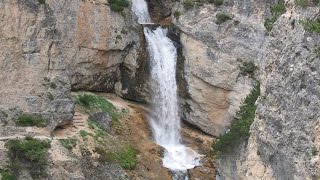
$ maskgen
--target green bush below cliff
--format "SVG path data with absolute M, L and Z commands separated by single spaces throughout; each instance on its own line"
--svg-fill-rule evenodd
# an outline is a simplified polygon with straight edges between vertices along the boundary
M 119 120 L 118 119 L 123 115 L 123 113 L 118 111 L 114 105 L 102 97 L 93 94 L 87 93 L 83 93 L 85 94 L 80 94 L 76 96 L 76 100 L 79 105 L 83 106 L 83 107 L 93 111 L 98 110 L 109 114 L 114 122 Z
M 112 161 L 118 163 L 122 168 L 127 169 L 134 169 L 138 161 L 137 160 L 137 151 L 133 146 L 126 144 L 125 145 L 119 146 L 112 150 L 107 150 L 107 151 L 103 149 L 96 149 L 98 154 L 100 154 L 100 161 Z
M 271 31 L 273 27 L 274 24 L 281 15 L 286 12 L 286 8 L 283 0 L 280 0 L 279 2 L 270 6 L 270 9 L 272 16 L 266 19 L 264 23 L 264 25 L 267 30 L 267 31 Z
M 320 19 L 315 19 L 317 20 L 310 20 L 302 21 L 303 27 L 304 25 L 304 28 L 306 31 L 320 33 Z
M 17 126 L 23 126 L 21 127 L 32 126 L 43 127 L 47 126 L 47 120 L 43 118 L 41 118 L 43 117 L 39 115 L 27 114 L 22 114 L 22 115 L 18 117 L 18 118 L 15 122 Z
M 70 150 L 74 147 L 75 147 L 77 143 L 77 139 L 73 138 L 69 138 L 67 139 L 60 139 L 59 141 L 62 146 L 69 150 Z
M 251 77 L 253 77 L 253 76 L 255 72 L 258 68 L 253 62 L 244 62 L 240 67 L 240 73 L 243 75 L 247 75 Z
M 8 156 L 10 159 L 8 166 L 10 170 L 13 174 L 17 175 L 24 169 L 28 170 L 33 179 L 39 179 L 47 175 L 46 171 L 48 155 L 48 150 L 50 147 L 50 142 L 46 140 L 40 140 L 29 137 L 24 138 L 26 139 L 20 140 L 16 139 L 8 141 L 5 145 L 8 150 Z
M 223 5 L 224 0 L 208 0 L 209 3 L 213 3 L 215 6 L 219 6 Z
M 320 0 L 296 0 L 294 1 L 296 5 L 307 7 L 308 6 L 314 6 L 319 5 L 320 1 Z
M 13 177 L 15 176 L 10 173 L 10 172 L 3 170 L 0 169 L 0 179 L 3 180 L 14 180 L 17 178 Z
M 212 144 L 214 154 L 218 157 L 222 155 L 224 155 L 231 152 L 235 148 L 242 142 L 248 139 L 250 127 L 253 121 L 254 121 L 256 108 L 255 103 L 257 99 L 260 95 L 260 86 L 258 83 L 251 92 L 245 99 L 239 110 L 236 114 L 236 117 L 231 125 L 229 130 L 224 134 L 219 136 L 216 141 Z
M 130 4 L 128 0 L 108 0 L 110 7 L 112 11 L 119 12 L 123 11 L 124 8 L 129 7 Z
M 217 14 L 216 17 L 217 19 L 216 24 L 220 24 L 219 25 L 227 21 L 232 19 L 232 17 L 226 14 Z

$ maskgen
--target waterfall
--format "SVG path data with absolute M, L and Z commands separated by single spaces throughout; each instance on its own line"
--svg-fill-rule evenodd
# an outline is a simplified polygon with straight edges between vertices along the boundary
M 156 143 L 164 147 L 165 151 L 163 159 L 163 165 L 174 172 L 184 172 L 188 169 L 192 169 L 196 166 L 200 165 L 200 158 L 201 156 L 191 149 L 182 144 L 180 133 L 180 118 L 178 112 L 178 99 L 176 77 L 176 71 L 177 51 L 172 41 L 167 36 L 167 30 L 161 27 L 158 27 L 154 30 L 144 26 L 144 33 L 146 38 L 151 70 L 151 87 L 154 93 L 152 95 L 152 107 L 155 114 L 155 117 L 150 118 L 150 123 L 152 130 L 154 139 Z M 139 24 L 147 24 L 152 22 L 148 12 L 147 3 L 143 0 L 132 0 L 132 11 L 137 15 Z
M 132 10 L 136 15 L 138 17 L 138 21 L 140 24 L 151 23 L 151 19 L 149 15 L 148 8 L 147 4 L 145 0 L 132 0 Z

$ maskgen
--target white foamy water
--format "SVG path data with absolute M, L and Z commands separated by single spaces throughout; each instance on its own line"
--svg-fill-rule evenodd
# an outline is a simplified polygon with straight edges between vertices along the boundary
M 131 7 L 133 12 L 135 13 L 138 18 L 138 23 L 143 24 L 147 23 L 151 23 L 151 19 L 149 15 L 148 8 L 147 4 L 145 0 L 132 0 L 132 7 Z
M 163 159 L 163 165 L 173 171 L 186 171 L 187 169 L 191 169 L 200 164 L 201 155 L 181 143 L 180 128 L 180 118 L 178 114 L 178 101 L 176 77 L 176 71 L 177 51 L 172 41 L 167 36 L 167 30 L 163 28 L 158 27 L 154 30 L 144 26 L 144 32 L 148 47 L 147 46 L 151 68 L 151 79 L 150 79 L 153 92 L 152 99 L 152 105 L 155 117 L 151 118 L 150 122 L 155 142 L 165 148 L 165 151 Z M 150 23 L 150 17 L 148 11 L 146 2 L 143 0 L 133 0 L 132 10 L 138 17 L 138 21 L 143 24 Z

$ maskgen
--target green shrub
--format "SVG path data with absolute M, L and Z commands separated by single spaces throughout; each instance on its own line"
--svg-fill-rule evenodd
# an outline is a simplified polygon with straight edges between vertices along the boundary
M 319 56 L 320 58 L 320 46 L 319 46 L 315 48 L 314 52 L 318 58 Z
M 110 7 L 112 11 L 119 12 L 123 11 L 124 8 L 129 6 L 130 4 L 128 0 L 108 0 Z
M 48 93 L 48 98 L 50 101 L 54 100 L 54 96 L 50 93 Z
M 278 17 L 274 16 L 271 17 L 266 19 L 264 23 L 264 25 L 267 31 L 270 32 L 272 29 L 274 24 L 277 20 Z
M 21 171 L 21 169 L 27 169 L 32 177 L 35 179 L 41 177 L 46 177 L 46 171 L 48 156 L 48 150 L 50 147 L 50 142 L 46 140 L 41 140 L 35 139 L 31 137 L 27 137 L 23 140 L 16 139 L 8 141 L 5 145 L 8 150 L 8 157 L 10 158 L 9 165 L 10 172 L 14 172 L 14 174 L 19 174 Z
M 240 107 L 240 110 L 236 113 L 236 117 L 230 127 L 229 131 L 224 134 L 219 136 L 216 141 L 212 144 L 214 154 L 218 157 L 225 154 L 229 153 L 237 147 L 242 142 L 247 140 L 250 134 L 249 133 L 250 127 L 253 121 L 254 121 L 256 108 L 255 103 L 257 99 L 260 95 L 260 86 L 258 83 L 256 86 L 251 92 L 245 99 L 243 103 Z
M 117 35 L 116 38 L 117 39 L 121 40 L 122 38 L 122 36 L 121 35 Z
M 307 6 L 314 6 L 318 5 L 320 1 L 318 0 L 295 0 L 295 4 L 297 5 L 306 7 Z
M 122 115 L 120 111 L 119 113 L 114 105 L 102 97 L 92 94 L 81 94 L 76 97 L 77 103 L 81 105 L 86 108 L 93 109 L 97 109 L 107 113 L 110 115 L 113 121 L 117 121 L 121 116 Z
M 92 107 L 94 103 L 96 98 L 95 97 L 94 95 L 88 94 L 81 94 L 77 96 L 77 100 L 78 104 L 79 104 L 85 107 L 90 108 L 91 105 Z
M 103 161 L 113 161 L 119 164 L 122 168 L 127 169 L 134 169 L 137 163 L 137 151 L 133 146 L 129 145 L 125 144 L 127 145 L 117 147 L 117 148 L 113 150 L 107 151 L 101 148 L 97 148 L 96 150 L 99 155 L 100 153 L 100 160 Z
M 55 89 L 57 88 L 57 85 L 53 82 L 50 83 L 50 88 Z
M 224 14 L 217 14 L 216 17 L 217 19 L 216 24 L 220 24 L 219 25 L 227 21 L 232 19 L 233 18 L 228 15 Z
M 3 180 L 15 180 L 16 179 L 14 175 L 11 173 L 7 171 L 3 170 L 0 169 L 0 179 Z
M 82 137 L 85 137 L 90 134 L 84 130 L 81 130 L 80 133 L 81 138 Z
M 285 5 L 283 0 L 279 0 L 281 1 L 277 1 L 279 2 L 270 6 L 272 16 L 266 19 L 264 23 L 264 25 L 267 31 L 271 31 L 273 27 L 274 24 L 281 15 L 286 12 L 286 10 Z
M 41 4 L 45 4 L 46 3 L 45 0 L 39 0 L 37 1 Z
M 250 77 L 254 77 L 253 76 L 255 72 L 258 68 L 253 62 L 244 62 L 240 67 L 240 73 L 243 75 L 249 75 Z
M 295 0 L 295 4 L 299 5 L 300 6 L 308 6 L 309 5 L 309 1 L 307 0 Z
M 43 127 L 47 126 L 47 120 L 43 118 L 39 115 L 27 114 L 22 114 L 15 122 L 17 126 L 24 126 L 22 127 L 28 126 L 32 126 Z
M 241 23 L 240 22 L 239 20 L 238 20 L 234 20 L 234 24 L 235 26 Z
M 187 10 L 197 6 L 201 6 L 202 5 L 206 2 L 208 1 L 206 0 L 185 0 L 183 3 L 185 9 L 187 9 Z
M 185 9 L 188 9 L 186 10 L 193 8 L 195 4 L 196 3 L 192 0 L 185 0 L 183 3 Z
M 306 31 L 320 33 L 320 19 L 315 19 L 317 20 L 312 20 L 302 21 L 302 23 L 304 27 L 304 28 Z
M 284 1 L 280 1 L 276 4 L 271 5 L 271 11 L 272 15 L 280 17 L 279 16 L 286 12 L 286 10 L 285 6 Z
M 60 139 L 59 141 L 62 146 L 69 150 L 70 150 L 74 147 L 75 147 L 77 143 L 77 139 L 73 138 L 69 138 L 67 139 Z
M 216 7 L 217 6 L 223 5 L 224 0 L 208 0 L 209 3 L 213 3 Z
M 47 77 L 44 77 L 44 79 L 47 83 L 48 82 L 51 80 Z
M 179 11 L 175 11 L 173 15 L 175 15 L 173 16 L 177 18 L 177 19 L 181 16 L 181 12 Z

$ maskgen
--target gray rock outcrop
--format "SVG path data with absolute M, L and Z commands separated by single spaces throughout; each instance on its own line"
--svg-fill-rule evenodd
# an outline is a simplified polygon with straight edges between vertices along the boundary
M 273 29 L 268 37 L 268 42 L 266 48 L 268 52 L 261 62 L 260 67 L 261 73 L 260 78 L 262 94 L 257 103 L 258 106 L 255 119 L 250 130 L 251 135 L 247 143 L 240 146 L 234 154 L 223 158 L 219 160 L 218 167 L 220 174 L 223 179 L 318 179 L 320 176 L 319 139 L 320 135 L 319 126 L 320 121 L 319 117 L 320 88 L 319 86 L 320 60 L 315 50 L 318 46 L 320 36 L 319 33 L 309 32 L 305 30 L 301 21 L 311 18 L 318 18 L 319 11 L 319 7 L 303 7 L 299 6 L 292 1 L 286 1 L 286 12 L 274 24 Z
M 137 69 L 146 69 L 146 58 L 142 55 L 144 50 L 140 44 L 141 32 L 141 26 L 135 23 L 135 19 L 127 8 L 122 14 L 111 11 L 108 5 L 103 2 L 75 0 L 71 1 L 62 1 L 46 0 L 43 4 L 36 0 L 26 0 L 22 1 L 14 0 L 5 0 L 0 2 L 0 26 L 0 36 L 1 40 L 0 51 L 1 72 L 0 105 L 7 109 L 18 108 L 24 112 L 37 113 L 49 120 L 51 130 L 58 125 L 66 123 L 71 120 L 74 112 L 74 105 L 71 99 L 71 90 L 82 90 L 108 92 L 115 92 L 123 97 L 140 101 L 144 101 L 148 95 L 145 83 L 145 72 Z
M 252 78 L 241 76 L 239 66 L 244 62 L 253 62 L 258 65 L 261 59 L 265 53 L 266 35 L 262 24 L 257 23 L 257 19 L 264 19 L 264 10 L 267 5 L 259 1 L 254 3 L 254 8 L 245 3 L 235 1 L 231 1 L 225 6 L 217 7 L 212 4 L 207 4 L 186 11 L 182 3 L 176 3 L 173 11 L 182 14 L 175 18 L 174 23 L 181 31 L 181 41 L 183 52 L 185 58 L 184 67 L 184 77 L 186 81 L 187 96 L 184 102 L 184 107 L 188 107 L 184 111 L 184 117 L 186 121 L 198 127 L 203 131 L 212 135 L 218 135 L 224 133 L 232 120 L 241 103 L 242 99 L 247 96 L 252 87 Z M 230 16 L 231 19 L 221 24 L 217 23 L 217 14 L 224 14 Z
M 107 132 L 110 132 L 111 128 L 112 119 L 109 114 L 108 114 L 104 112 L 96 112 L 94 113 L 89 116 L 89 120 L 91 120 L 93 122 L 98 124 L 99 126 L 100 127 Z

